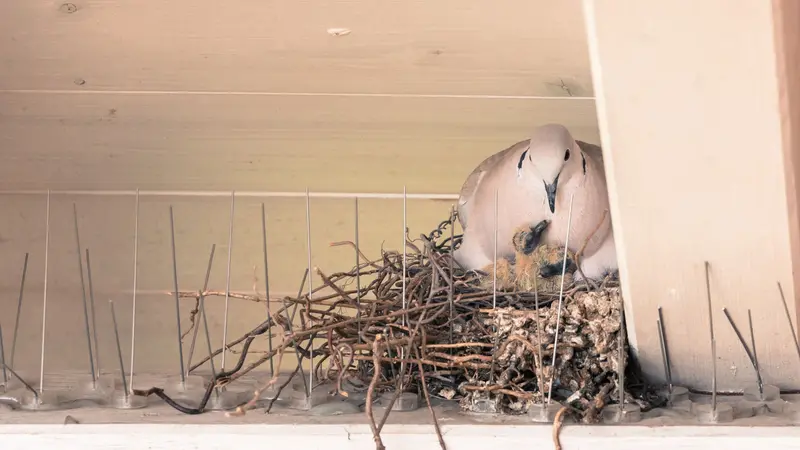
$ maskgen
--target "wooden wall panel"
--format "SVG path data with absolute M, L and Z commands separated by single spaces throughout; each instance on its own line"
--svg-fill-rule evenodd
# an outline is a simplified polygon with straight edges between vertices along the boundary
M 777 72 L 779 79 L 780 109 L 782 121 L 783 153 L 787 193 L 787 202 L 793 263 L 796 268 L 800 263 L 800 210 L 798 203 L 800 196 L 800 79 L 798 78 L 800 67 L 800 3 L 789 0 L 772 0 L 775 24 L 775 38 L 777 57 Z M 793 306 L 788 298 L 789 305 L 794 307 L 795 324 L 800 321 L 800 292 L 796 291 Z M 800 272 L 794 271 L 794 284 L 800 286 Z
M 102 366 L 107 369 L 116 369 L 113 337 L 107 301 L 115 300 L 127 366 L 133 281 L 134 197 L 52 196 L 48 286 L 48 371 L 87 368 L 82 304 L 72 214 L 73 202 L 78 210 L 82 246 L 91 251 Z M 225 292 L 230 199 L 140 197 L 137 318 L 137 371 L 166 370 L 177 367 L 174 302 L 168 293 L 173 289 L 169 226 L 169 205 L 174 207 L 180 290 L 201 289 L 212 243 L 217 245 L 209 289 Z M 30 252 L 17 355 L 17 366 L 28 373 L 38 373 L 44 279 L 44 255 L 46 200 L 44 196 L 5 196 L 0 196 L 0 254 L 0 321 L 3 325 L 6 344 L 10 346 L 24 253 Z M 306 265 L 305 199 L 266 199 L 271 295 L 275 309 L 283 296 L 297 294 Z M 351 269 L 356 260 L 351 247 L 330 247 L 330 243 L 354 238 L 354 204 L 353 200 L 311 199 L 312 264 L 328 274 Z M 261 226 L 261 203 L 259 199 L 243 198 L 236 200 L 230 290 L 243 293 L 264 292 L 264 273 Z M 402 248 L 402 201 L 363 199 L 359 201 L 360 248 L 370 257 L 380 257 L 380 249 L 394 250 Z M 408 200 L 408 223 L 412 237 L 429 231 L 448 216 L 449 203 Z M 266 305 L 231 299 L 229 315 L 229 336 L 236 337 L 255 326 L 265 317 Z M 222 340 L 224 297 L 209 297 L 207 301 L 213 343 L 218 347 Z M 183 331 L 189 328 L 189 313 L 196 303 L 189 298 L 181 301 Z M 201 333 L 198 352 L 205 353 L 205 342 Z M 267 339 L 258 339 L 256 349 L 264 349 Z M 320 277 L 313 277 L 313 287 L 321 286 Z
M 456 193 L 467 175 L 485 157 L 527 137 L 534 126 L 551 121 L 565 123 L 580 138 L 597 141 L 594 107 L 591 101 L 571 100 L 538 101 L 497 99 L 468 99 L 246 96 L 83 94 L 0 94 L 0 189 L 185 189 L 293 190 L 401 192 L 405 183 L 410 191 Z
M 710 261 L 710 279 L 717 347 L 718 389 L 739 390 L 755 384 L 755 373 L 721 309 L 727 308 L 741 330 L 747 330 L 748 309 L 752 312 L 759 360 L 765 382 L 789 388 L 800 388 L 796 375 L 798 362 L 775 282 L 781 281 L 788 299 L 796 298 L 790 234 L 794 233 L 787 208 L 787 181 L 784 162 L 772 3 L 754 0 L 733 3 L 723 0 L 658 2 L 585 0 L 600 127 L 604 148 L 621 271 L 635 345 L 644 369 L 657 378 L 663 374 L 656 323 L 658 306 L 663 307 L 675 381 L 699 389 L 710 389 L 712 371 L 704 261 Z
M 396 93 L 535 96 L 591 96 L 591 86 L 581 14 L 577 0 L 555 2 L 544 0 L 486 2 L 398 0 L 367 2 L 347 0 L 308 1 L 254 0 L 225 3 L 207 0 L 140 3 L 132 0 L 72 0 L 77 9 L 70 13 L 61 0 L 0 1 L 0 89 L 144 90 L 195 91 Z M 345 26 L 352 31 L 348 36 L 332 37 L 326 30 Z
M 128 0 L 0 1 L 0 190 L 39 189 L 76 189 L 345 191 L 412 192 L 455 193 L 474 166 L 487 156 L 527 137 L 534 126 L 547 122 L 562 122 L 580 139 L 598 140 L 585 40 L 578 0 L 550 2 L 544 0 L 487 2 L 439 1 L 245 1 L 226 4 L 206 0 L 140 3 Z M 108 369 L 114 357 L 107 299 L 117 302 L 127 363 L 133 266 L 133 197 L 52 196 L 47 371 L 82 368 L 86 359 L 71 209 L 74 201 L 80 216 L 82 243 L 92 250 L 103 366 Z M 168 207 L 175 206 L 181 289 L 200 288 L 211 243 L 218 244 L 211 288 L 224 290 L 229 205 L 227 198 L 141 198 L 136 371 L 175 369 L 173 303 L 165 291 L 171 289 Z M 23 256 L 31 252 L 17 364 L 28 373 L 38 369 L 43 280 L 45 202 L 42 196 L 0 196 L 0 288 L 0 320 L 9 343 Z M 272 298 L 296 293 L 306 264 L 304 200 L 267 198 Z M 329 242 L 353 238 L 353 201 L 311 199 L 313 263 L 328 272 L 349 269 L 355 260 L 351 250 L 328 247 Z M 263 290 L 259 199 L 237 200 L 231 289 L 237 291 Z M 361 248 L 372 257 L 401 245 L 402 201 L 361 200 Z M 412 235 L 426 232 L 447 216 L 451 202 L 409 201 L 408 220 Z M 250 329 L 264 315 L 264 306 L 233 301 L 229 322 L 231 337 Z M 222 299 L 209 298 L 213 340 L 221 342 Z M 333 27 L 349 28 L 352 33 L 334 38 L 326 31 Z M 184 317 L 194 302 L 182 301 Z

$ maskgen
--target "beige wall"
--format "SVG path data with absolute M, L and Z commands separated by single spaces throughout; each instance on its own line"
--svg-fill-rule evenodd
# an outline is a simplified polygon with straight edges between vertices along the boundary
M 597 142 L 596 114 L 591 99 L 566 99 L 593 95 L 579 2 L 511 1 L 496 3 L 452 1 L 311 2 L 247 1 L 223 5 L 208 1 L 137 2 L 127 1 L 76 1 L 77 11 L 68 14 L 57 1 L 0 2 L 0 165 L 0 189 L 155 189 L 403 192 L 456 193 L 471 168 L 488 155 L 526 137 L 534 125 L 551 121 L 566 123 L 579 138 Z M 106 299 L 116 300 L 127 365 L 133 256 L 133 198 L 53 197 L 48 316 L 48 369 L 87 367 L 71 210 L 73 200 L 78 203 L 83 245 L 92 248 L 103 366 L 109 369 L 114 351 Z M 8 346 L 24 252 L 31 253 L 17 365 L 26 370 L 38 370 L 43 273 L 45 198 L 0 196 L 0 302 L 0 316 Z M 227 198 L 172 200 L 176 216 L 181 288 L 200 288 L 211 243 L 218 245 L 211 287 L 224 290 L 229 206 Z M 268 199 L 272 294 L 296 293 L 306 262 L 303 199 Z M 139 288 L 146 292 L 171 290 L 168 220 L 169 198 L 141 197 Z M 136 370 L 175 369 L 173 307 L 168 295 L 141 294 L 138 298 Z M 354 260 L 352 252 L 327 243 L 353 237 L 353 201 L 312 199 L 313 262 L 327 272 L 349 269 Z M 259 200 L 245 198 L 237 202 L 231 289 L 252 292 L 256 272 L 259 292 L 263 290 Z M 401 201 L 361 200 L 361 244 L 371 256 L 382 246 L 398 248 L 401 242 Z M 427 230 L 447 216 L 450 202 L 409 201 L 408 221 L 414 235 Z M 239 335 L 258 322 L 263 306 L 232 302 L 229 335 Z M 222 300 L 209 299 L 213 339 L 221 342 Z M 335 26 L 352 29 L 348 36 L 333 37 L 325 31 Z M 325 94 L 379 94 L 371 96 Z
M 725 0 L 689 1 L 585 1 L 600 124 L 612 194 L 612 212 L 621 252 L 621 268 L 634 329 L 633 338 L 648 372 L 662 372 L 656 328 L 657 306 L 663 307 L 677 380 L 695 388 L 710 388 L 711 364 L 703 260 L 710 261 L 715 333 L 718 344 L 719 389 L 739 389 L 754 381 L 755 375 L 721 309 L 727 307 L 741 329 L 747 334 L 747 309 L 752 311 L 760 361 L 766 382 L 798 388 L 798 362 L 775 282 L 780 281 L 793 308 L 797 293 L 793 275 L 792 239 L 797 232 L 796 208 L 789 215 L 787 204 L 795 204 L 794 179 L 784 171 L 784 155 L 772 3 L 759 0 L 731 2 Z
M 74 13 L 59 2 L 35 0 L 0 3 L 0 166 L 0 189 L 109 189 L 349 191 L 454 193 L 478 161 L 527 135 L 533 126 L 546 122 L 564 122 L 579 139 L 600 142 L 596 112 L 600 115 L 626 292 L 629 299 L 633 340 L 648 371 L 661 375 L 655 322 L 657 305 L 664 306 L 676 376 L 684 383 L 707 388 L 709 367 L 702 260 L 711 261 L 721 388 L 740 388 L 754 377 L 719 308 L 725 305 L 743 327 L 747 308 L 752 309 L 766 381 L 789 386 L 798 365 L 774 285 L 780 279 L 791 299 L 795 298 L 790 223 L 796 224 L 793 135 L 781 124 L 778 76 L 790 70 L 777 66 L 771 5 L 767 1 L 584 1 L 594 7 L 588 18 L 599 97 L 597 111 L 581 1 L 506 1 L 498 3 L 451 1 L 314 2 L 252 1 L 222 5 L 212 2 L 77 1 Z M 77 201 L 83 244 L 93 251 L 103 366 L 109 368 L 113 353 L 106 299 L 117 301 L 127 361 L 132 280 L 133 198 L 53 197 L 49 285 L 48 369 L 84 368 L 86 361 L 71 208 Z M 199 288 L 212 242 L 218 246 L 211 287 L 224 290 L 229 199 L 141 198 L 137 370 L 175 369 L 173 304 L 162 292 L 171 289 L 167 207 L 175 205 L 181 288 Z M 42 197 L 1 196 L 0 201 L 0 316 L 8 346 L 23 254 L 31 253 L 17 365 L 29 371 L 38 369 L 43 270 L 45 202 Z M 273 295 L 296 292 L 305 265 L 304 200 L 267 198 Z M 353 201 L 312 199 L 313 263 L 328 272 L 350 268 L 353 253 L 327 243 L 353 237 Z M 237 200 L 231 289 L 241 291 L 263 290 L 259 199 Z M 369 254 L 400 245 L 401 201 L 361 200 L 361 243 Z M 449 201 L 409 201 L 409 222 L 413 235 L 427 230 L 447 215 Z M 263 306 L 232 302 L 229 334 L 240 335 L 263 314 Z M 222 301 L 209 300 L 213 340 L 222 341 Z M 348 36 L 333 37 L 325 31 L 336 26 L 352 30 Z
M 800 230 L 800 212 L 798 208 L 798 200 L 800 192 L 798 184 L 798 170 L 800 170 L 800 144 L 798 140 L 800 131 L 800 80 L 798 71 L 800 67 L 800 3 L 790 0 L 773 0 L 778 73 L 778 82 L 783 138 L 784 159 L 787 194 L 787 206 L 791 230 Z M 796 268 L 800 262 L 800 233 L 790 233 L 793 265 Z M 794 270 L 795 286 L 800 278 L 800 271 Z M 800 309 L 795 312 L 800 314 Z

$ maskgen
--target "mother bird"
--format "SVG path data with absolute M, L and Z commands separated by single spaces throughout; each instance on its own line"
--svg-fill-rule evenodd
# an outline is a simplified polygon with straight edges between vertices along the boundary
M 468 177 L 462 187 L 458 202 L 458 218 L 464 232 L 461 246 L 454 254 L 456 261 L 466 270 L 480 270 L 493 262 L 494 250 L 494 218 L 495 192 L 497 192 L 497 258 L 514 258 L 512 239 L 516 230 L 521 227 L 534 227 L 545 219 L 550 223 L 540 243 L 553 246 L 563 246 L 567 233 L 570 197 L 574 194 L 571 230 L 569 238 L 569 249 L 576 253 L 586 243 L 580 262 L 581 271 L 587 278 L 600 279 L 607 273 L 617 269 L 616 252 L 610 214 L 599 224 L 609 206 L 607 188 L 601 147 L 575 140 L 567 128 L 559 124 L 546 124 L 535 129 L 531 137 L 485 159 Z

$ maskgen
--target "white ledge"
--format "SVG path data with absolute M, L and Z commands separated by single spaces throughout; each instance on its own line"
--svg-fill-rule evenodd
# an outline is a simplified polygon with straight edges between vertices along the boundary
M 274 448 L 297 449 L 323 448 L 327 450 L 375 448 L 369 425 L 182 424 L 79 424 L 75 425 L 0 425 L 0 447 L 4 450 L 27 450 L 31 448 L 85 449 L 132 448 L 146 448 L 154 450 Z M 800 427 L 686 426 L 643 427 L 639 426 L 589 426 L 565 425 L 561 432 L 561 442 L 564 449 L 620 450 L 627 449 L 698 449 L 723 448 L 727 450 L 769 448 L 800 449 Z M 553 449 L 552 427 L 548 425 L 443 425 L 442 430 L 448 450 L 500 448 Z M 416 450 L 440 448 L 432 425 L 395 425 L 387 424 L 380 434 L 387 448 L 393 450 Z

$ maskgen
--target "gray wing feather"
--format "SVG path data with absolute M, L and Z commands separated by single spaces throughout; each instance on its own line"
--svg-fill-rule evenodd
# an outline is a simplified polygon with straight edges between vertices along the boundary
M 470 174 L 462 186 L 459 194 L 458 205 L 458 218 L 461 225 L 462 229 L 466 229 L 470 206 L 470 202 L 474 195 L 477 191 L 486 173 L 493 169 L 499 163 L 515 151 L 519 150 L 527 145 L 530 140 L 524 140 L 490 156 L 482 161 Z
M 604 163 L 603 158 L 602 150 L 600 146 L 593 144 L 581 141 L 576 140 L 578 145 L 583 152 L 591 155 L 596 158 L 602 163 Z

